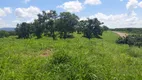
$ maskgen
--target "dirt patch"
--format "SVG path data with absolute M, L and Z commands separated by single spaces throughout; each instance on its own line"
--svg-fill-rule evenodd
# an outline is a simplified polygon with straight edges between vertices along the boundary
M 46 49 L 45 51 L 44 49 L 40 55 L 42 57 L 47 57 L 51 55 L 52 53 L 52 49 Z
M 112 31 L 121 37 L 127 37 L 129 35 L 126 33 L 118 32 L 116 31 Z

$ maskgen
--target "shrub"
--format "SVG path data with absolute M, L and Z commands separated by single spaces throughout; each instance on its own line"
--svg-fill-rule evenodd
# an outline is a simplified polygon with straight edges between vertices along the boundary
M 51 73 L 47 75 L 51 77 L 49 78 L 52 80 L 58 79 L 59 80 L 92 80 L 96 79 L 96 77 L 94 73 L 94 69 L 90 67 L 90 65 L 86 60 L 82 59 L 80 61 L 80 58 L 74 57 L 72 55 L 72 57 L 69 55 L 65 53 L 55 53 L 57 54 L 53 54 L 52 58 L 50 58 L 48 62 L 44 65 L 43 66 L 41 69 L 42 69 L 43 73 L 45 73 L 45 76 L 47 76 L 46 72 Z
M 54 55 L 53 56 L 51 60 L 50 59 L 51 63 L 52 64 L 56 64 L 54 65 L 59 64 L 64 64 L 68 62 L 70 62 L 71 58 L 70 56 L 64 53 L 62 54 L 58 53 Z
M 142 35 L 130 35 L 126 37 L 121 38 L 123 37 L 118 38 L 118 40 L 116 40 L 116 43 L 121 44 L 128 44 L 130 46 L 138 46 L 140 48 L 142 45 Z

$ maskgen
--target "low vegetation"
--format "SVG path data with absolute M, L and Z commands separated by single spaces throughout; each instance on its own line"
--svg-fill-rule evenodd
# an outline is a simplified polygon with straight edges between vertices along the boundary
M 8 37 L 11 36 L 15 36 L 16 35 L 15 31 L 7 31 L 1 30 L 0 33 L 0 38 Z
M 104 39 L 98 39 L 94 38 L 89 40 L 83 37 L 82 38 L 83 34 L 79 34 L 73 33 L 73 34 L 75 38 L 63 40 L 64 39 L 53 40 L 49 37 L 44 37 L 39 39 L 35 39 L 35 37 L 28 39 L 16 39 L 15 37 L 1 38 L 0 41 L 0 79 L 3 80 L 115 80 L 141 80 L 142 78 L 142 64 L 141 66 L 142 60 L 142 49 L 140 48 L 134 47 L 130 47 L 127 45 L 119 45 L 115 43 L 118 37 L 117 35 L 109 31 L 103 33 L 101 37 Z M 44 55 L 45 54 L 51 54 L 49 55 Z
M 142 45 L 142 35 L 130 35 L 126 37 L 122 37 L 118 38 L 118 41 L 117 39 L 116 43 L 121 44 L 128 44 L 130 46 L 138 46 L 140 48 Z
M 33 23 L 28 23 L 24 22 L 20 24 L 17 24 L 15 31 L 16 35 L 8 37 L 7 34 L 9 32 L 1 31 L 0 34 L 1 35 L 0 42 L 0 79 L 3 80 L 142 80 L 142 50 L 141 45 L 139 46 L 139 42 L 141 42 L 141 36 L 128 36 L 127 38 L 122 38 L 117 41 L 119 43 L 123 43 L 123 45 L 116 44 L 116 40 L 119 38 L 118 35 L 108 30 L 110 29 L 106 26 L 102 24 L 104 23 L 100 21 L 97 18 L 80 21 L 78 17 L 74 14 L 67 12 L 63 12 L 58 15 L 55 11 L 51 10 L 51 11 L 47 13 L 44 11 L 38 15 L 38 19 L 35 19 Z M 138 48 L 134 46 L 130 47 L 126 43 L 130 43 L 140 47 Z M 131 41 L 133 37 L 134 37 L 134 41 Z M 6 37 L 8 38 L 2 38 Z
M 116 29 L 113 30 L 117 31 L 122 32 L 120 31 L 129 33 L 129 35 L 125 37 L 122 37 L 118 38 L 118 41 L 117 39 L 116 43 L 121 44 L 127 44 L 131 47 L 132 46 L 138 46 L 140 48 L 142 45 L 142 32 L 141 34 L 142 30 L 141 28 L 120 28 Z

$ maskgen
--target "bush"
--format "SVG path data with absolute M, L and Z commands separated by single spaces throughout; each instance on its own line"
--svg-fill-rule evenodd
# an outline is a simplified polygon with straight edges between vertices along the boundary
M 117 41 L 116 39 L 116 43 L 121 44 L 126 44 L 127 43 L 126 38 L 122 37 L 124 38 L 120 37 L 119 37 Z
M 48 76 L 50 76 L 50 80 L 57 80 L 55 79 L 62 80 L 92 80 L 96 79 L 96 75 L 95 77 L 94 74 L 95 76 L 93 68 L 91 68 L 89 63 L 86 61 L 76 57 L 71 56 L 65 53 L 57 53 L 53 54 L 52 58 L 50 58 L 48 62 L 44 65 L 43 66 L 41 69 L 42 69 L 43 73 L 51 73 Z M 48 75 L 46 74 L 44 75 L 46 76 Z
M 140 48 L 142 45 L 142 35 L 130 35 L 126 37 L 121 38 L 123 37 L 118 38 L 118 41 L 117 39 L 116 43 L 121 44 L 128 44 L 130 46 L 138 46 Z
M 57 64 L 67 64 L 65 63 L 70 62 L 71 58 L 70 56 L 64 53 L 62 54 L 56 53 L 58 54 L 53 55 L 52 59 L 50 60 L 52 64 L 56 65 Z

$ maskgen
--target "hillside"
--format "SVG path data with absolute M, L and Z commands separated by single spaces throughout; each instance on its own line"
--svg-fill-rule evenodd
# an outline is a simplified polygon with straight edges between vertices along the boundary
M 102 38 L 104 39 L 98 39 L 94 38 L 90 40 L 86 38 L 85 38 L 81 36 L 83 35 L 74 33 L 75 38 L 62 40 L 60 39 L 54 41 L 52 38 L 46 37 L 39 39 L 16 39 L 15 37 L 3 38 L 0 39 L 0 79 L 3 80 L 142 80 L 142 49 L 140 48 L 134 47 L 130 47 L 127 45 L 119 45 L 115 43 L 115 42 L 118 37 L 118 35 L 112 32 L 108 31 L 109 32 L 104 32 Z

